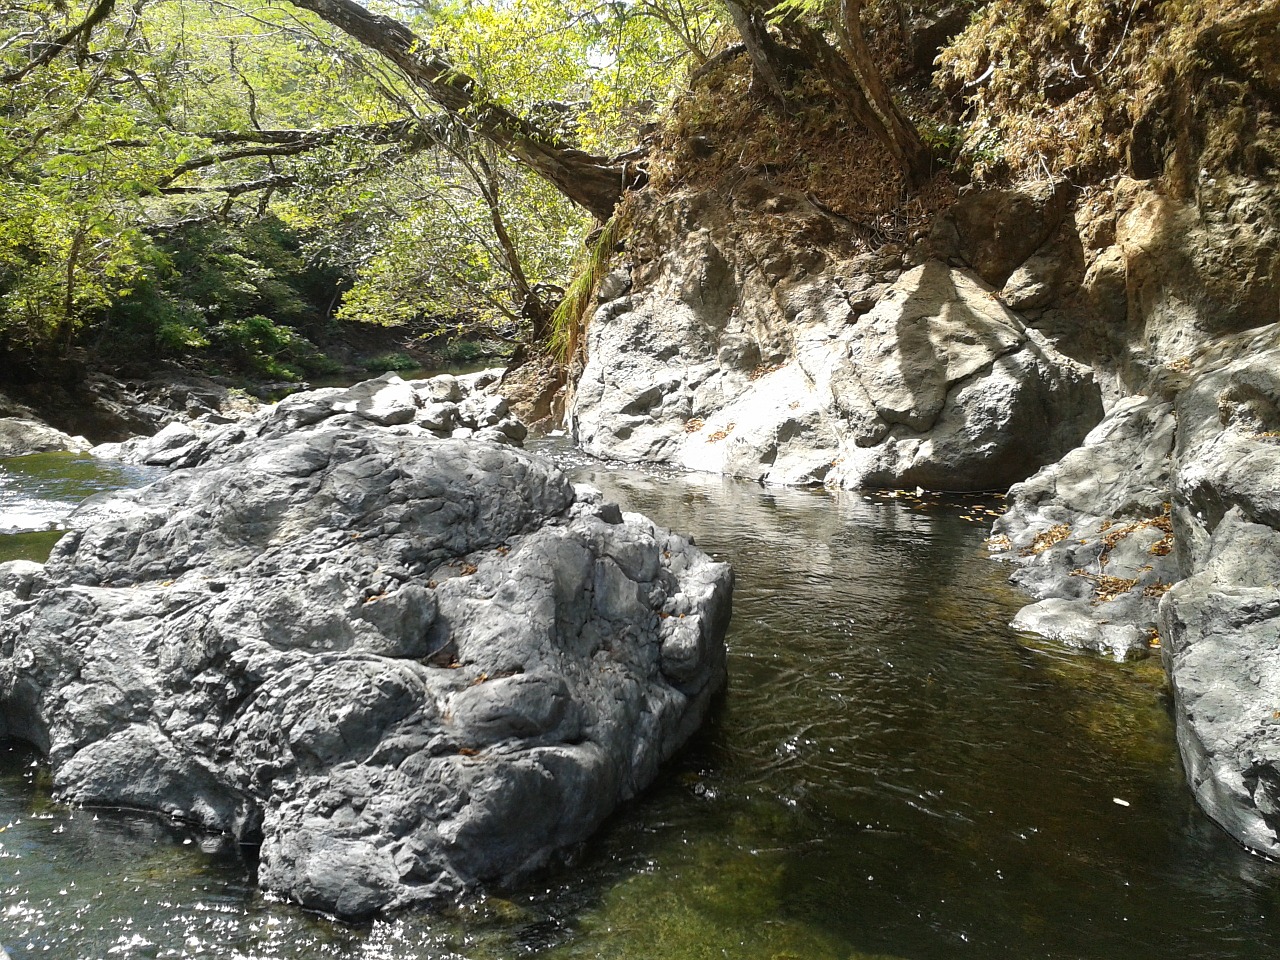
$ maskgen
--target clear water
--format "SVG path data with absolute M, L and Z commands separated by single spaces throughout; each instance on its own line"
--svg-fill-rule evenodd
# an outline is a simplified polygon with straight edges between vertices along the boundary
M 0 562 L 13 559 L 33 559 L 41 561 L 57 538 L 48 532 L 58 528 L 76 506 L 93 495 L 123 488 L 140 486 L 163 471 L 94 458 L 86 454 L 52 452 L 0 459 L 0 535 L 31 534 L 25 542 L 0 543 Z
M 731 685 L 713 721 L 644 797 L 622 809 L 599 835 L 533 884 L 442 915 L 408 914 L 356 928 L 309 916 L 254 889 L 251 863 L 212 840 L 193 838 L 146 817 L 61 808 L 48 800 L 47 772 L 25 747 L 0 745 L 0 939 L 17 957 L 368 958 L 625 958 L 629 960 L 927 958 L 1252 958 L 1280 955 L 1280 866 L 1249 856 L 1197 811 L 1182 780 L 1157 663 L 1115 664 L 1036 645 L 1004 626 L 1021 601 L 984 553 L 987 504 L 780 490 L 715 478 L 659 476 L 601 468 L 560 451 L 578 475 L 630 508 L 694 535 L 704 549 L 736 565 L 737 586 L 730 642 Z

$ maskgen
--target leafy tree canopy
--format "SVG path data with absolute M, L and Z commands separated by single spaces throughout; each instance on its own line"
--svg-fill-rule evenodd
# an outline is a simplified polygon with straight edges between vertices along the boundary
M 588 170 L 619 196 L 627 166 L 604 159 L 636 140 L 636 132 L 685 60 L 705 59 L 716 17 L 705 0 L 572 0 L 447 0 L 437 3 L 271 2 L 264 0 L 31 0 L 7 6 L 0 23 L 0 335 L 11 342 L 64 344 L 146 287 L 154 294 L 156 265 L 194 224 L 235 231 L 268 214 L 304 240 L 309 257 L 340 267 L 352 277 L 341 315 L 384 323 L 425 314 L 477 314 L 509 323 L 545 320 L 547 292 L 564 279 L 589 227 L 588 211 L 604 212 L 547 176 L 548 165 L 571 177 Z M 339 25 L 354 12 L 369 19 L 390 13 L 411 41 L 398 59 Z M 184 335 L 161 340 L 200 345 L 223 318 L 207 303 Z

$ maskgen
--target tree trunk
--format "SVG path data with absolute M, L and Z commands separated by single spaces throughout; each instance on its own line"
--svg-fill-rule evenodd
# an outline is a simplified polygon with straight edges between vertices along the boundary
M 372 13 L 353 0 L 290 0 L 293 5 L 310 11 L 365 46 L 395 63 L 432 101 L 459 117 L 468 128 L 506 151 L 555 186 L 565 196 L 604 222 L 610 217 L 625 190 L 644 184 L 644 173 L 633 164 L 615 161 L 559 144 L 533 124 L 492 101 L 477 91 L 475 80 L 463 74 L 424 43 L 408 27 L 394 19 Z
M 478 151 L 473 151 L 474 167 L 471 172 L 479 187 L 490 214 L 491 225 L 498 242 L 511 282 L 512 298 L 522 317 L 529 320 L 532 328 L 530 342 L 536 344 L 544 342 L 549 332 L 550 311 L 528 279 L 516 244 L 507 227 L 502 212 L 498 181 L 491 166 Z
M 837 31 L 844 52 L 851 66 L 862 93 L 877 118 L 877 133 L 893 154 L 899 165 L 914 186 L 923 183 L 931 174 L 932 158 L 930 152 L 914 126 L 898 106 L 873 60 L 862 30 L 860 16 L 864 0 L 840 0 L 840 19 Z
M 747 8 L 740 0 L 725 0 L 725 4 L 752 63 L 754 83 L 762 87 L 779 107 L 785 107 L 787 97 L 783 81 L 784 69 L 778 58 L 776 46 L 768 34 L 766 21 L 761 11 Z
M 914 186 L 926 181 L 931 173 L 932 159 L 930 151 L 894 99 L 872 57 L 860 24 L 863 0 L 838 0 L 839 12 L 835 28 L 841 50 L 836 51 L 821 32 L 796 19 L 778 22 L 783 38 L 797 46 L 799 57 L 823 75 L 832 89 L 833 97 L 843 104 L 855 122 L 867 129 L 889 149 L 896 163 Z M 766 31 L 765 13 L 758 0 L 724 0 L 752 61 L 755 77 L 781 105 L 786 103 L 789 75 L 787 56 L 797 52 L 776 42 Z

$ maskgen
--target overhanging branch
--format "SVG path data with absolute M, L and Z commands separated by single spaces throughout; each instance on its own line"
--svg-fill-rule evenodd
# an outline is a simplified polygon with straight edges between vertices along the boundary
M 9 84 L 18 83 L 35 70 L 48 64 L 71 45 L 88 38 L 92 33 L 113 11 L 116 0 L 100 0 L 81 22 L 60 36 L 46 43 L 41 51 L 20 68 L 0 75 L 0 83 Z
M 209 184 L 182 186 L 166 186 L 161 188 L 159 192 L 164 195 L 205 195 L 218 193 L 233 198 L 249 193 L 270 188 L 275 189 L 291 186 L 297 183 L 297 178 L 291 175 L 278 174 L 253 180 L 230 184 Z
M 157 185 L 167 187 L 187 173 L 217 165 L 244 159 L 294 156 L 344 141 L 351 141 L 369 145 L 400 143 L 409 151 L 416 152 L 435 145 L 447 135 L 441 123 L 432 121 L 404 120 L 382 124 L 346 125 L 316 130 L 281 129 L 209 132 L 201 136 L 216 145 L 244 145 L 238 148 L 210 154 L 184 161 Z
M 608 219 L 625 190 L 643 183 L 643 173 L 634 165 L 598 156 L 564 145 L 538 127 L 485 96 L 471 77 L 465 75 L 398 20 L 372 13 L 353 0 L 290 0 L 295 6 L 310 11 L 370 49 L 391 61 L 432 101 L 455 116 L 471 130 L 504 150 L 548 181 L 565 196 L 602 220 Z

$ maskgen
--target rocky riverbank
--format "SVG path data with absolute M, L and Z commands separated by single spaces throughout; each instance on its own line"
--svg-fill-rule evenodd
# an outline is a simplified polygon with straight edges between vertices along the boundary
M 155 437 L 97 451 L 179 468 L 154 485 L 86 503 L 46 564 L 0 564 L 0 736 L 29 740 L 49 756 L 57 795 L 71 802 L 143 808 L 260 846 L 259 882 L 305 906 L 351 918 L 414 903 L 450 899 L 483 883 L 509 883 L 588 836 L 618 803 L 636 794 L 700 723 L 722 681 L 732 573 L 680 537 L 628 513 L 512 446 L 523 430 L 499 398 L 468 395 L 453 377 L 408 383 L 389 377 L 356 387 L 301 394 L 233 423 L 171 426 Z
M 732 148 L 737 131 L 699 121 L 671 155 L 689 162 L 685 175 L 660 176 L 626 202 L 614 225 L 623 241 L 596 251 L 614 262 L 595 293 L 594 314 L 570 356 L 567 397 L 531 389 L 529 407 L 539 417 L 561 410 L 582 448 L 596 456 L 727 474 L 768 483 L 1009 491 L 1008 510 L 994 531 L 991 545 L 1032 599 L 1015 624 L 1071 645 L 1123 658 L 1159 650 L 1167 669 L 1188 781 L 1208 814 L 1254 851 L 1280 855 L 1280 659 L 1273 640 L 1280 601 L 1278 473 L 1280 465 L 1280 193 L 1277 186 L 1276 8 L 1187 31 L 1188 54 L 1147 90 L 1106 176 L 1075 169 L 1075 183 L 1038 173 L 998 186 L 938 179 L 912 200 L 849 216 L 772 170 L 764 152 Z M 368 386 L 306 395 L 229 424 L 215 411 L 99 452 L 168 467 L 212 470 L 253 449 L 341 432 L 340 450 L 367 429 L 391 443 L 482 441 L 504 447 L 521 436 L 500 400 L 462 400 L 390 378 Z M 274 507 L 257 524 L 274 536 Z M 542 511 L 549 519 L 566 516 L 567 503 Z M 325 446 L 317 470 L 334 462 Z
M 1010 491 L 1008 513 L 996 523 L 995 550 L 1018 565 L 1013 579 L 1039 599 L 1020 613 L 1015 624 L 1074 645 L 1124 656 L 1159 648 L 1170 680 L 1179 742 L 1191 787 L 1208 814 L 1251 848 L 1272 856 L 1280 854 L 1280 668 L 1275 641 L 1280 629 L 1280 484 L 1280 324 L 1213 341 L 1159 377 L 1159 392 L 1121 402 L 1078 450 Z
M 602 285 L 578 364 L 568 423 L 588 452 L 633 462 L 658 462 L 777 483 L 954 490 L 1009 489 L 1007 514 L 993 530 L 993 552 L 1014 564 L 1013 579 L 1035 598 L 1014 621 L 1018 627 L 1068 644 L 1124 658 L 1159 650 L 1167 668 L 1188 782 L 1208 814 L 1254 851 L 1280 855 L 1280 659 L 1274 644 L 1280 601 L 1280 439 L 1280 193 L 1248 154 L 1225 157 L 1212 111 L 1170 119 L 1163 176 L 1076 188 L 1064 183 L 968 191 L 912 240 L 858 253 L 858 236 L 812 200 L 746 176 L 729 192 L 681 190 L 637 202 L 630 244 Z M 1188 177 L 1193 146 L 1213 165 Z

